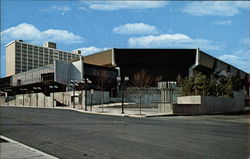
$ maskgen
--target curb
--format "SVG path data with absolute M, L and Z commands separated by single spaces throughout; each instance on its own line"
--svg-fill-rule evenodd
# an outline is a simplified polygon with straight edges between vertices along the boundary
M 60 159 L 56 157 L 48 154 L 39 150 L 36 149 L 24 144 L 9 138 L 5 136 L 0 135 L 0 139 L 1 138 L 11 143 L 17 144 L 18 145 L 26 149 L 30 150 L 43 156 L 49 159 Z

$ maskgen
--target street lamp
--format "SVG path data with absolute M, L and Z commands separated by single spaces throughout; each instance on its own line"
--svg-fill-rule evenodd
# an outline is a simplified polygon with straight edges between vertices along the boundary
M 94 91 L 95 90 L 91 89 L 91 110 L 89 111 L 92 111 L 93 102 L 92 104 Z
M 36 105 L 38 108 L 38 91 L 41 90 L 41 87 L 33 87 L 34 90 L 38 90 L 34 92 L 36 92 Z
M 129 81 L 129 77 L 125 76 L 123 81 L 121 78 L 121 77 L 118 76 L 117 79 L 118 85 L 120 85 L 122 89 L 122 112 L 120 113 L 124 114 L 124 93 L 125 87 L 128 81 Z
M 76 86 L 78 86 L 78 81 L 76 80 L 71 80 L 70 85 L 73 89 L 73 108 L 75 108 L 75 94 Z
M 87 78 L 83 78 L 81 82 L 80 83 L 84 85 L 85 93 L 85 111 L 87 111 L 87 89 L 88 85 L 92 84 L 92 81 Z
M 52 99 L 53 106 L 54 108 L 54 88 L 58 88 L 59 87 L 55 85 L 51 85 L 51 86 L 48 87 L 51 88 L 52 88 L 53 94 L 53 101 Z

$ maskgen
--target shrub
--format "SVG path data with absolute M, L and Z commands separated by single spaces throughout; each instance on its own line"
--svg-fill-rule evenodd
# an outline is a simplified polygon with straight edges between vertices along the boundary
M 207 76 L 200 73 L 193 77 L 188 77 L 182 80 L 180 80 L 180 85 L 182 89 L 182 95 L 186 95 L 184 96 L 191 95 L 196 95 L 209 96 L 228 97 L 233 97 L 233 91 L 234 85 L 233 78 L 229 76 L 218 76 L 218 78 L 216 79 L 211 79 L 207 77 Z

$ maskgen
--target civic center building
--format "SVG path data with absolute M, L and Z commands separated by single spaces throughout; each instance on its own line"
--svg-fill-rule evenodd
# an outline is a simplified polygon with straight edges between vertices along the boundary
M 131 80 L 135 73 L 144 69 L 152 76 L 162 76 L 162 81 L 175 81 L 178 75 L 185 77 L 193 76 L 200 72 L 209 76 L 212 78 L 214 74 L 219 74 L 225 72 L 239 79 L 243 84 L 242 89 L 249 95 L 249 89 L 250 77 L 248 73 L 233 66 L 198 49 L 132 49 L 114 48 L 83 57 L 79 51 L 73 52 L 67 52 L 56 49 L 56 43 L 48 42 L 41 46 L 25 43 L 20 40 L 16 40 L 6 45 L 6 77 L 1 79 L 0 80 L 0 90 L 4 91 L 8 90 L 8 94 L 15 94 L 22 93 L 19 89 L 25 88 L 31 91 L 34 86 L 40 86 L 45 94 L 49 94 L 50 90 L 47 88 L 51 85 L 58 85 L 58 91 L 65 91 L 70 90 L 70 80 L 76 80 L 80 81 L 84 78 L 89 78 L 93 83 L 91 84 L 96 85 L 95 80 L 101 78 L 100 72 L 105 72 L 113 82 L 109 89 L 117 89 L 116 79 L 118 75 L 122 78 L 128 76 Z

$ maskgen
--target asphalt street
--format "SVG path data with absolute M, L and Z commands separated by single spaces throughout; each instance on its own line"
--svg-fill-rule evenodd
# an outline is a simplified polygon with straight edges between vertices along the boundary
M 210 120 L 209 118 L 201 119 L 193 117 L 188 119 L 179 117 L 149 118 L 136 118 L 100 115 L 82 113 L 70 110 L 31 108 L 0 107 L 0 133 L 5 136 L 57 157 L 65 159 L 91 158 L 104 159 L 125 159 L 129 158 L 142 159 L 191 158 L 231 158 L 244 159 L 249 157 L 249 131 L 250 125 L 246 123 L 242 123 L 219 120 Z

